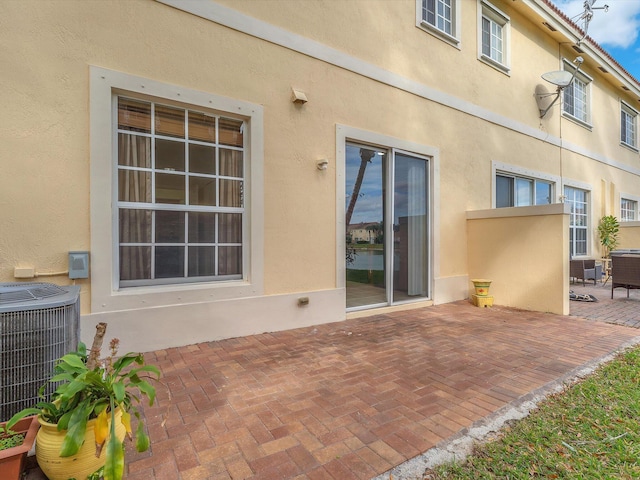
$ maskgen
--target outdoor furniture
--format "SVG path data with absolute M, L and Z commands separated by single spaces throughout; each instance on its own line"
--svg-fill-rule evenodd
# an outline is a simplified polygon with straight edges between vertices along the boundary
M 575 279 L 582 279 L 584 287 L 585 284 L 585 280 L 593 280 L 595 285 L 597 280 L 602 278 L 602 265 L 596 265 L 594 259 L 587 259 L 583 260 L 570 260 L 570 278 Z
M 629 290 L 632 288 L 640 288 L 640 255 L 615 255 L 611 257 L 612 263 L 612 286 L 611 297 L 613 300 L 613 292 L 615 288 L 622 287 L 627 289 L 627 297 L 629 297 Z

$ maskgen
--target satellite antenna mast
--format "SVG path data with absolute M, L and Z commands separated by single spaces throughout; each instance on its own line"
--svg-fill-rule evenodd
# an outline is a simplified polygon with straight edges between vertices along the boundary
M 578 18 L 578 20 L 583 20 L 583 29 L 584 35 L 578 41 L 576 45 L 579 47 L 582 41 L 586 38 L 588 30 L 589 24 L 593 17 L 593 10 L 604 10 L 606 14 L 608 11 L 609 7 L 606 3 L 603 7 L 595 7 L 593 6 L 597 0 L 585 0 L 583 5 L 584 11 Z
M 542 78 L 546 81 L 556 86 L 556 90 L 555 97 L 551 103 L 544 108 L 539 108 L 540 112 L 540 118 L 543 118 L 556 102 L 558 101 L 563 90 L 571 84 L 575 78 L 584 60 L 580 55 L 573 61 L 577 65 L 573 72 L 564 70 L 548 72 L 542 75 Z

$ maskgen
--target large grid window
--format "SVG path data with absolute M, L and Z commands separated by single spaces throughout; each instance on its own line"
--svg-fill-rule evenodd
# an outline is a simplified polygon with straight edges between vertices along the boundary
M 621 107 L 621 142 L 626 145 L 637 149 L 637 138 L 636 134 L 637 130 L 637 120 L 638 112 L 622 102 Z
M 587 255 L 588 212 L 588 192 L 581 189 L 565 186 L 565 203 L 570 204 L 570 256 L 580 256 Z
M 589 94 L 588 90 L 590 82 L 583 76 L 578 73 L 571 84 L 564 88 L 564 97 L 563 108 L 564 112 L 584 123 L 589 123 L 589 107 L 588 102 Z
M 496 208 L 550 204 L 553 200 L 554 196 L 554 183 L 539 179 L 523 177 L 504 173 L 500 173 L 496 175 Z
M 480 58 L 504 69 L 507 67 L 507 57 L 509 18 L 490 4 L 483 1 L 481 5 L 480 30 L 481 32 L 480 45 Z
M 621 197 L 620 211 L 620 215 L 621 221 L 636 221 L 638 218 L 638 201 L 622 198 Z
M 117 190 L 120 286 L 236 279 L 243 278 L 244 169 L 244 124 L 242 120 L 180 106 L 170 105 L 126 97 L 117 97 Z
M 455 30 L 456 0 L 422 0 L 422 21 L 440 31 L 445 33 L 450 36 L 455 36 L 456 34 Z

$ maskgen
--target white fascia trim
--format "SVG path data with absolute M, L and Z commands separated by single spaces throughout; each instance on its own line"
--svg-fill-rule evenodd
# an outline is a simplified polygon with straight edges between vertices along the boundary
M 221 25 L 341 68 L 354 73 L 415 95 L 491 123 L 555 146 L 561 147 L 560 139 L 538 129 L 503 116 L 467 101 L 439 91 L 420 83 L 379 67 L 323 44 L 215 3 L 211 0 L 155 0 L 158 2 L 211 21 Z M 621 170 L 640 176 L 640 168 L 633 168 L 582 148 L 574 150 L 572 144 L 564 142 L 563 147 L 590 158 Z

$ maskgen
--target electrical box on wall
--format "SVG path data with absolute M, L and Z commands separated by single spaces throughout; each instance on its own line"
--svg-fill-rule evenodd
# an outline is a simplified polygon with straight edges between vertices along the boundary
M 69 257 L 68 261 L 69 265 L 69 279 L 78 279 L 89 278 L 89 251 L 73 251 L 69 253 Z

